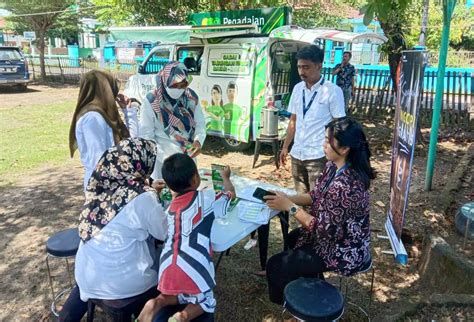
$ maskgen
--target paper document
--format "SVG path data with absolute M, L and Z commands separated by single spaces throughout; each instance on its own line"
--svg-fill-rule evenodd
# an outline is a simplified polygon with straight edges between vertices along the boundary
M 246 202 L 242 202 L 238 204 L 238 208 L 239 219 L 243 221 L 248 222 L 260 224 L 267 224 L 269 220 L 271 211 L 268 207 L 261 203 Z

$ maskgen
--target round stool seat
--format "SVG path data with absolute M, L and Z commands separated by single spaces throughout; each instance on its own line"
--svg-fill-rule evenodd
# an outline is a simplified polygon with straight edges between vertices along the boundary
M 465 204 L 461 208 L 457 213 L 455 217 L 455 223 L 456 227 L 461 234 L 465 235 L 465 238 L 474 239 L 474 202 L 470 202 Z
M 326 282 L 316 278 L 301 278 L 290 283 L 285 287 L 284 294 L 285 303 L 284 306 L 294 317 L 307 321 L 330 321 L 338 319 L 342 314 L 344 310 L 344 302 L 342 294 L 337 289 L 337 288 Z
M 56 233 L 47 240 L 46 247 L 48 254 L 58 257 L 67 257 L 74 256 L 77 252 L 79 246 L 80 240 L 77 228 L 71 228 Z

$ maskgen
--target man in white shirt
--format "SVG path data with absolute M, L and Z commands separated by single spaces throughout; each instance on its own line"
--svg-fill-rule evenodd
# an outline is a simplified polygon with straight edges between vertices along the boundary
M 325 139 L 325 127 L 332 119 L 346 117 L 343 93 L 339 87 L 322 77 L 321 73 L 324 56 L 324 51 L 315 45 L 309 45 L 300 49 L 296 55 L 298 71 L 302 81 L 293 88 L 288 110 L 291 114 L 290 120 L 285 141 L 280 156 L 280 162 L 285 166 L 289 146 L 294 140 L 294 143 L 290 153 L 295 190 L 299 193 L 307 193 L 314 187 L 315 181 L 325 165 L 323 146 Z

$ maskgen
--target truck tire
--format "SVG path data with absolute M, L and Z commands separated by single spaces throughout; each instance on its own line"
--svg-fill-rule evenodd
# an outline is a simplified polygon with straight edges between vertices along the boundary
M 18 86 L 17 84 L 17 89 L 21 92 L 25 92 L 27 89 L 27 84 L 19 84 Z
M 222 142 L 223 146 L 229 151 L 234 151 L 232 152 L 239 151 L 244 151 L 248 149 L 252 146 L 252 142 L 241 142 L 234 139 L 224 138 L 223 137 Z

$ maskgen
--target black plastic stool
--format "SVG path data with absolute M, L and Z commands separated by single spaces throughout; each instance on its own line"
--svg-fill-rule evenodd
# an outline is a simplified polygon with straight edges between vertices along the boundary
M 80 240 L 77 228 L 73 228 L 65 230 L 56 233 L 47 240 L 46 245 L 46 249 L 47 253 L 46 260 L 49 281 L 51 289 L 53 301 L 51 305 L 51 311 L 56 316 L 60 316 L 56 310 L 56 303 L 59 298 L 72 289 L 73 285 L 71 271 L 69 267 L 69 258 L 75 257 L 79 246 Z M 49 257 L 54 258 L 66 259 L 66 268 L 69 279 L 69 284 L 70 288 L 65 289 L 56 294 L 54 290 L 51 272 L 49 262 Z
M 279 138 L 278 136 L 272 137 L 268 137 L 262 136 L 256 139 L 254 154 L 253 164 L 252 168 L 254 168 L 259 156 L 260 150 L 262 143 L 267 143 L 272 145 L 272 149 L 274 157 L 275 164 L 277 169 L 279 168 L 279 149 L 280 143 Z
M 284 309 L 296 318 L 301 320 L 318 322 L 323 321 L 333 321 L 339 319 L 342 315 L 344 311 L 344 300 L 342 295 L 335 286 L 316 278 L 300 278 L 297 280 L 293 281 L 286 286 L 284 292 Z
M 339 275 L 339 290 L 343 293 L 344 299 L 347 304 L 355 307 L 366 316 L 368 321 L 370 321 L 370 309 L 372 301 L 373 290 L 375 275 L 375 268 L 374 268 L 371 255 L 369 255 L 365 260 L 359 269 L 351 276 L 345 276 Z M 359 304 L 352 302 L 352 301 L 349 295 L 350 291 L 349 283 L 351 279 L 357 275 L 366 273 L 371 272 L 370 288 L 369 293 L 369 300 L 367 306 L 363 307 L 363 304 Z M 345 290 L 342 289 L 345 288 Z

